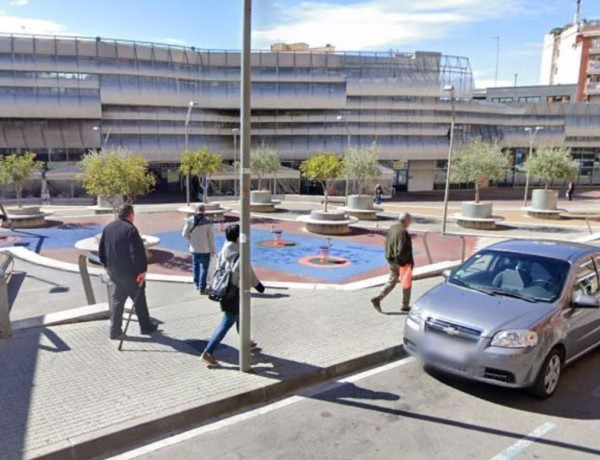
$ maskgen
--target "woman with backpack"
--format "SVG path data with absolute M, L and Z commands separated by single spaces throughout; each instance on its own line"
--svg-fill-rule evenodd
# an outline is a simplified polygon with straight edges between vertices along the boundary
M 226 242 L 218 256 L 216 267 L 220 270 L 228 271 L 230 288 L 230 294 L 220 300 L 220 305 L 223 312 L 223 316 L 207 346 L 201 356 L 202 360 L 212 367 L 218 366 L 219 362 L 214 358 L 213 353 L 234 324 L 239 333 L 239 309 L 240 251 L 238 242 L 240 233 L 240 228 L 238 224 L 231 224 L 226 227 L 225 232 Z M 251 266 L 251 284 L 259 293 L 263 293 L 265 289 L 264 285 L 259 281 L 254 271 Z M 257 348 L 257 342 L 251 341 L 251 348 Z M 209 298 L 212 296 L 209 291 Z

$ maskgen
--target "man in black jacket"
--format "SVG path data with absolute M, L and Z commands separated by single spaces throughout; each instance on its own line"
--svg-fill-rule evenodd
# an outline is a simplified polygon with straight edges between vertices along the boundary
M 103 231 L 99 246 L 99 254 L 100 262 L 107 271 L 111 281 L 110 339 L 119 340 L 122 335 L 122 320 L 125 303 L 128 297 L 132 299 L 142 334 L 150 335 L 158 329 L 157 324 L 150 319 L 145 292 L 145 283 L 147 268 L 147 258 L 143 241 L 134 225 L 134 210 L 130 204 L 125 204 L 119 209 L 118 218 L 106 226 Z
M 381 302 L 395 287 L 399 280 L 402 282 L 403 296 L 401 311 L 406 312 L 410 311 L 410 303 L 412 283 L 412 272 L 414 265 L 413 253 L 411 236 L 407 230 L 412 221 L 411 214 L 405 213 L 399 217 L 399 222 L 393 225 L 389 230 L 386 238 L 385 249 L 385 257 L 388 262 L 390 273 L 388 281 L 383 287 L 377 296 L 371 299 L 372 304 L 377 311 L 381 313 Z

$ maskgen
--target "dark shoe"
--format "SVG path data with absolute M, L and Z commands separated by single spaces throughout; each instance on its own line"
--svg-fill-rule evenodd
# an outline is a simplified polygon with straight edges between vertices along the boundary
M 208 295 L 208 289 L 200 289 L 200 295 Z
M 205 351 L 205 352 L 202 353 L 201 358 L 208 366 L 209 367 L 217 367 L 221 364 L 215 359 L 213 355 Z
M 121 339 L 123 336 L 123 332 L 119 331 L 120 332 L 112 332 L 111 330 L 110 335 L 110 339 L 113 340 L 121 340 Z
M 144 335 L 151 335 L 157 331 L 159 326 L 158 323 L 152 322 L 151 321 L 151 326 L 142 330 L 141 329 L 141 334 Z
M 376 298 L 374 298 L 370 300 L 375 310 L 379 312 L 380 313 L 382 313 L 380 301 L 380 299 Z
M 410 312 L 411 308 L 410 306 L 404 306 L 401 308 L 401 312 L 405 312 L 406 313 Z

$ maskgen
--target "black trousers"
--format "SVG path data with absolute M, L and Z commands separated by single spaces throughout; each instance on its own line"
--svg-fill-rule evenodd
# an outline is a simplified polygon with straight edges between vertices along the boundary
M 122 323 L 125 303 L 128 297 L 132 299 L 139 324 L 142 333 L 149 330 L 152 325 L 147 304 L 145 290 L 146 286 L 145 283 L 140 287 L 135 280 L 135 278 L 111 276 L 111 282 L 109 286 L 110 294 L 110 330 L 111 334 L 118 334 L 122 332 Z

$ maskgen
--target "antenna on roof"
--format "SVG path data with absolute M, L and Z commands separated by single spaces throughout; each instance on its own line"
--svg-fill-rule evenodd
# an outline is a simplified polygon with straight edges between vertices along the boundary
M 581 6 L 581 0 L 576 0 L 576 11 L 574 19 L 574 24 L 576 27 L 577 32 L 580 32 L 581 26 L 581 20 L 580 16 Z

